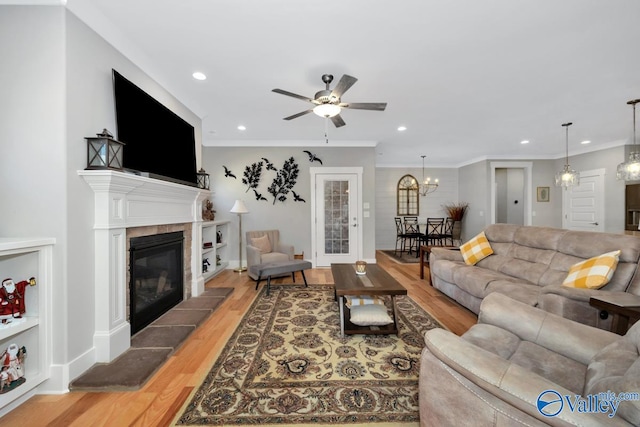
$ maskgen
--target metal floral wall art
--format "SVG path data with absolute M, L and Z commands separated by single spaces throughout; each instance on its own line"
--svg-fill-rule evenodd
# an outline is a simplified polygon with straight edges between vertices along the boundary
M 246 166 L 243 174 L 242 183 L 248 186 L 245 192 L 247 192 L 251 189 L 256 189 L 259 185 L 262 173 L 263 167 L 263 161 L 255 162 L 251 166 Z
M 282 168 L 278 170 L 275 178 L 267 190 L 274 198 L 273 202 L 274 206 L 277 201 L 283 202 L 287 200 L 287 195 L 296 184 L 299 172 L 299 168 L 293 157 L 285 161 Z

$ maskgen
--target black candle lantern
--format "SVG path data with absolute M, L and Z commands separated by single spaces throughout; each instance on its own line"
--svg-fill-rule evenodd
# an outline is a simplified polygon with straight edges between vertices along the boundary
M 197 173 L 197 187 L 199 188 L 208 190 L 210 187 L 210 175 L 206 173 L 204 169 L 201 168 Z
M 105 128 L 101 133 L 97 134 L 97 137 L 86 137 L 88 145 L 88 156 L 87 169 L 106 169 L 123 170 L 123 151 L 124 143 L 113 139 L 113 135 Z

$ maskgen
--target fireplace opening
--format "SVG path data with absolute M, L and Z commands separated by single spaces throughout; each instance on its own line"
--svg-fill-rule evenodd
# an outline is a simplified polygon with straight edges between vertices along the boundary
M 177 304 L 183 299 L 183 244 L 184 238 L 182 231 L 130 238 L 130 281 L 129 285 L 130 293 L 130 322 L 132 335 L 141 330 Z

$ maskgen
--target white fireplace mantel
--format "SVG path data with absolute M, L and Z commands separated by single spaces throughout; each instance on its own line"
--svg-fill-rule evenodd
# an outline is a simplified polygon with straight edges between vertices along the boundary
M 201 248 L 201 215 L 203 201 L 211 196 L 211 191 L 166 181 L 110 170 L 82 170 L 77 173 L 87 182 L 94 192 L 95 274 L 95 323 L 94 344 L 96 352 L 96 362 L 110 362 L 130 347 L 130 325 L 127 319 L 127 299 L 126 268 L 127 264 L 126 241 L 126 228 L 171 224 L 192 223 L 191 268 L 192 272 L 191 295 L 196 296 L 204 292 L 204 281 L 200 272 Z

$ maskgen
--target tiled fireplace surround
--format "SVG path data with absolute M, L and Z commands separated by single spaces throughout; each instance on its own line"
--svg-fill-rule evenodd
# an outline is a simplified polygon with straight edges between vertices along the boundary
M 94 191 L 95 277 L 95 320 L 94 343 L 97 362 L 110 362 L 130 347 L 129 300 L 128 280 L 129 238 L 175 231 L 184 231 L 184 299 L 199 295 L 204 291 L 201 263 L 201 245 L 195 243 L 201 241 L 202 230 L 201 223 L 202 203 L 212 194 L 207 190 L 111 170 L 84 170 L 78 172 Z

